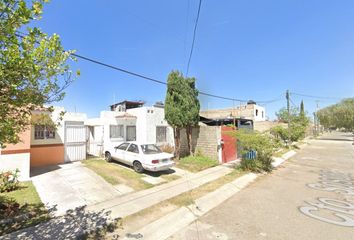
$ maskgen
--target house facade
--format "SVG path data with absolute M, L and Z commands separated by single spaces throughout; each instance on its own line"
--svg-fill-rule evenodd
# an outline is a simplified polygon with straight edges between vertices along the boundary
M 143 106 L 142 102 L 124 101 L 110 106 L 110 111 L 102 111 L 99 118 L 86 119 L 85 124 L 87 131 L 87 150 L 89 155 L 102 156 L 104 149 L 108 148 L 113 145 L 118 145 L 125 141 L 136 141 L 148 143 L 153 143 L 159 145 L 174 145 L 173 130 L 164 118 L 164 106 L 160 103 L 153 106 Z
M 255 122 L 266 121 L 266 112 L 264 107 L 257 105 L 255 101 L 249 100 L 246 105 L 243 105 L 232 108 L 205 110 L 201 111 L 200 114 L 203 117 L 211 119 L 219 119 L 232 118 L 249 119 Z
M 85 159 L 86 157 L 86 133 L 83 121 L 87 118 L 86 114 L 80 113 L 65 112 L 65 109 L 61 107 L 54 107 L 54 111 L 33 111 L 31 117 L 31 124 L 26 131 L 20 135 L 21 142 L 17 144 L 10 144 L 1 150 L 0 159 L 0 171 L 20 169 L 20 180 L 28 180 L 30 176 L 30 168 L 58 164 Z

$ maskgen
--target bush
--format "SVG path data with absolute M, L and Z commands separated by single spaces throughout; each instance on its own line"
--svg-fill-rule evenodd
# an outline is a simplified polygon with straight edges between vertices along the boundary
M 290 126 L 290 141 L 292 142 L 297 141 L 304 138 L 305 136 L 306 128 L 307 127 L 301 124 L 296 124 L 296 123 Z M 289 140 L 289 131 L 288 129 L 281 126 L 274 126 L 270 131 L 271 134 L 278 139 L 280 138 L 283 142 L 285 142 Z
M 158 148 L 162 149 L 160 150 L 164 152 L 173 154 L 174 152 L 174 147 L 170 145 L 166 144 L 168 145 L 163 145 Z
M 18 182 L 19 172 L 21 172 L 17 169 L 14 171 L 9 171 L 1 172 L 0 175 L 0 192 L 9 192 L 15 190 L 19 187 L 19 180 Z
M 242 157 L 241 164 L 241 168 L 245 170 L 249 170 L 255 172 L 259 172 L 266 171 L 268 172 L 272 170 L 272 156 L 274 151 L 278 146 L 277 142 L 271 136 L 264 134 L 247 130 L 240 129 L 234 133 L 229 133 L 236 137 L 239 141 L 241 148 Z M 255 151 L 256 155 L 254 159 L 249 159 L 244 156 L 251 151 Z

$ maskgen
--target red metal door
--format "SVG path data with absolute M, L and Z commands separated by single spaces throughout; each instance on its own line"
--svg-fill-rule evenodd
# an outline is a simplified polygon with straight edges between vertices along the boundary
M 237 158 L 237 147 L 236 138 L 232 136 L 230 136 L 229 132 L 235 131 L 237 130 L 233 127 L 225 126 L 221 126 L 221 134 L 223 143 L 222 154 L 222 162 L 224 163 L 238 159 Z

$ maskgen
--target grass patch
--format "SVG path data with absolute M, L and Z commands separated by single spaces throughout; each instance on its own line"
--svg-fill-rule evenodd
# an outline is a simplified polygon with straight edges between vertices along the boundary
M 0 235 L 6 234 L 20 229 L 29 227 L 50 219 L 49 213 L 41 201 L 37 192 L 33 184 L 29 181 L 20 183 L 20 187 L 16 190 L 9 192 L 0 193 L 0 221 L 3 221 L 0 225 Z
M 179 206 L 187 206 L 193 203 L 197 199 L 201 197 L 210 192 L 211 192 L 224 185 L 247 173 L 247 171 L 243 171 L 242 169 L 238 168 L 237 168 L 230 173 L 214 181 L 205 184 L 199 187 L 187 192 L 181 194 L 177 196 L 167 200 L 165 200 L 169 203 Z
M 193 203 L 197 199 L 205 195 L 206 194 L 215 190 L 223 185 L 232 181 L 248 172 L 242 170 L 237 167 L 235 170 L 228 174 L 214 181 L 205 184 L 191 191 L 183 193 L 170 199 L 161 202 L 143 210 L 131 215 L 124 218 L 123 221 L 124 228 L 127 228 L 128 231 L 132 231 L 137 230 L 142 227 L 152 222 L 168 213 L 173 211 L 177 209 L 182 206 L 187 206 Z
M 169 182 L 172 181 L 176 180 L 180 178 L 181 178 L 181 177 L 177 175 L 170 174 L 168 175 L 161 175 L 162 178 Z
M 198 172 L 208 168 L 210 168 L 218 165 L 218 161 L 204 156 L 187 156 L 189 157 L 180 158 L 182 159 L 176 161 L 176 166 L 183 169 L 193 172 Z
M 150 188 L 154 185 L 144 182 L 141 178 L 145 176 L 125 167 L 117 163 L 113 162 L 109 163 L 104 160 L 100 159 L 89 159 L 82 162 L 85 166 L 92 170 L 103 178 L 109 183 L 113 185 L 122 184 L 127 185 L 131 187 L 135 190 L 140 190 Z

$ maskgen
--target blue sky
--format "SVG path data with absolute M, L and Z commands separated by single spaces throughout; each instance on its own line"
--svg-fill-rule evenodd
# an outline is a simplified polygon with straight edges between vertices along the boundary
M 243 1 L 236 0 L 220 1 L 203 0 L 193 56 L 190 67 L 189 76 L 197 77 L 197 87 L 202 91 L 233 98 L 260 100 L 283 99 L 266 105 L 267 114 L 272 120 L 275 111 L 286 105 L 284 92 L 288 89 L 293 92 L 320 96 L 345 97 L 354 96 L 354 1 L 348 0 L 335 1 L 329 0 L 265 0 Z M 50 34 L 55 33 L 60 34 L 65 49 L 75 49 L 79 54 L 158 79 L 165 81 L 170 70 L 180 70 L 185 74 L 198 4 L 198 0 L 185 0 L 115 1 L 53 0 L 44 7 L 43 19 L 34 24 Z M 126 100 L 144 100 L 149 105 L 165 97 L 165 86 L 156 84 L 90 63 L 79 59 L 76 63 L 71 63 L 73 70 L 80 69 L 82 75 L 68 88 L 66 98 L 55 105 L 61 105 L 70 111 L 86 112 L 90 117 L 98 116 L 101 110 L 105 110 L 115 101 Z M 233 102 L 200 96 L 202 109 L 228 107 L 232 106 Z M 306 110 L 310 113 L 314 112 L 316 99 L 300 97 L 293 95 L 293 103 L 297 105 L 303 98 Z M 332 103 L 336 100 L 320 100 L 320 108 Z

